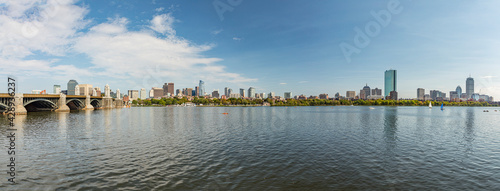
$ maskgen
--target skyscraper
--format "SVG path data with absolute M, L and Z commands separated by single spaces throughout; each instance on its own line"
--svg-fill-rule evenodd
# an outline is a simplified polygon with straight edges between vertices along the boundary
M 240 89 L 240 94 L 243 99 L 245 96 L 245 89 L 241 88 Z
M 418 88 L 417 91 L 417 99 L 420 100 L 424 100 L 425 96 L 424 98 L 425 94 L 425 89 L 421 88 Z
M 167 93 L 170 93 L 171 96 L 175 94 L 174 83 L 168 83 L 167 86 L 168 86 Z M 164 94 L 167 95 L 169 94 Z
M 371 88 L 366 84 L 367 85 L 363 87 L 364 95 L 362 99 L 367 99 L 371 92 Z
M 205 96 L 205 88 L 204 81 L 200 80 L 199 83 L 199 92 L 200 96 Z
M 253 98 L 255 98 L 255 88 L 251 87 L 248 89 L 248 97 Z
M 141 88 L 140 93 L 140 99 L 146 99 L 147 97 L 146 89 L 145 88 Z
M 53 89 L 53 93 L 56 94 L 60 94 L 61 93 L 61 89 L 60 85 L 54 85 Z
M 474 79 L 471 77 L 470 77 L 466 79 L 466 93 L 469 99 L 473 97 L 472 96 L 474 93 Z
M 161 96 L 169 94 L 168 93 L 168 83 L 164 83 L 163 88 L 162 86 L 163 92 L 162 94 L 164 94 Z
M 459 86 L 457 86 L 456 91 L 458 98 L 461 98 L 462 94 L 462 88 Z
M 229 92 L 228 93 L 229 89 L 228 87 L 225 87 L 224 91 L 224 95 L 227 97 L 229 97 L 230 93 Z
M 390 92 L 393 91 L 397 91 L 397 72 L 398 71 L 390 69 L 392 70 L 386 70 L 385 73 L 385 79 L 384 96 L 390 96 Z
M 67 84 L 67 95 L 75 95 L 75 86 L 79 84 L 78 83 L 76 80 L 69 80 L 69 82 Z

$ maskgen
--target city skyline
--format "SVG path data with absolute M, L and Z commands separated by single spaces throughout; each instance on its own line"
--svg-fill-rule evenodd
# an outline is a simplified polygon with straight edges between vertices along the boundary
M 384 88 L 384 81 L 381 71 L 391 68 L 398 69 L 398 96 L 402 98 L 415 98 L 415 89 L 423 87 L 429 90 L 453 91 L 460 85 L 465 93 L 464 76 L 472 75 L 475 80 L 475 92 L 500 97 L 500 80 L 494 71 L 498 71 L 500 58 L 497 54 L 499 46 L 496 36 L 500 31 L 500 27 L 491 24 L 500 19 L 500 15 L 495 9 L 500 3 L 495 1 L 469 2 L 442 1 L 432 3 L 408 1 L 393 1 L 367 2 L 362 5 L 351 2 L 310 2 L 304 6 L 303 2 L 293 0 L 285 5 L 276 1 L 244 1 L 221 15 L 213 6 L 212 2 L 188 2 L 175 0 L 167 2 L 141 2 L 137 1 L 121 2 L 98 2 L 78 1 L 58 2 L 54 5 L 46 2 L 32 3 L 14 1 L 2 4 L 0 13 L 5 19 L 0 21 L 0 25 L 6 30 L 0 32 L 2 48 L 0 55 L 0 76 L 12 75 L 18 78 L 20 93 L 42 88 L 52 93 L 52 85 L 66 83 L 70 78 L 82 83 L 102 87 L 106 84 L 121 90 L 160 87 L 166 82 L 174 82 L 179 87 L 190 87 L 201 79 L 206 82 L 205 92 L 230 86 L 234 89 L 254 87 L 257 92 L 275 92 L 278 96 L 290 91 L 310 95 L 344 93 L 349 90 L 358 92 L 367 82 L 370 87 Z M 375 20 L 381 28 L 378 34 L 366 33 L 365 26 Z M 340 47 L 343 42 L 356 47 L 348 60 Z M 354 38 L 369 34 L 367 46 L 357 46 Z M 390 11 L 392 18 L 385 23 L 377 20 L 384 11 Z M 396 8 L 387 9 L 390 2 L 397 4 Z M 290 19 L 294 20 L 293 25 L 289 24 Z M 262 14 L 253 15 L 257 10 Z M 52 5 L 59 9 L 50 9 Z

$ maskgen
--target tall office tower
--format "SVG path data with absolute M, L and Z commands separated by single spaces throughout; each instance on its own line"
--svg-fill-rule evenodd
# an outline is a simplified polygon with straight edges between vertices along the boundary
M 248 89 L 248 97 L 253 98 L 255 98 L 255 88 L 251 87 Z
M 459 86 L 457 86 L 456 91 L 458 98 L 461 98 L 462 96 L 462 88 Z
M 230 87 L 228 90 L 228 95 L 230 96 L 232 93 L 233 95 L 233 91 Z
M 163 91 L 162 96 L 165 95 L 169 94 L 168 93 L 168 83 L 164 83 L 163 88 L 162 86 Z
M 177 89 L 175 95 L 178 96 L 182 94 L 181 90 L 179 89 Z
M 284 94 L 284 98 L 287 99 L 291 99 L 292 97 L 292 92 L 285 92 Z
M 140 93 L 140 99 L 146 99 L 147 97 L 146 89 L 145 88 L 141 88 Z
M 149 98 L 154 98 L 154 89 L 151 89 L 149 92 Z
M 193 96 L 193 88 L 186 88 L 186 92 L 185 95 L 188 96 Z
M 61 93 L 61 89 L 60 85 L 54 85 L 53 89 L 53 93 L 56 94 L 60 94 Z
M 466 93 L 469 99 L 472 98 L 472 94 L 474 94 L 474 79 L 471 77 L 470 77 L 466 79 Z
M 174 95 L 175 94 L 174 83 L 168 83 L 167 86 L 167 93 L 170 93 L 170 95 Z M 164 94 L 167 95 L 169 94 Z
M 245 89 L 241 88 L 240 89 L 240 94 L 243 99 L 245 96 Z
M 365 94 L 363 98 L 363 99 L 367 99 L 369 95 L 370 97 L 371 93 L 370 95 L 371 91 L 371 88 L 366 84 L 367 85 L 363 87 L 364 94 Z
M 335 99 L 339 99 L 340 97 L 340 93 L 338 91 L 335 95 Z
M 364 90 L 360 90 L 359 97 L 359 99 L 365 99 L 368 97 L 365 95 L 365 91 Z
M 194 92 L 194 96 L 199 96 L 199 87 L 197 86 L 195 86 Z
M 69 82 L 67 84 L 67 95 L 75 95 L 75 86 L 79 84 L 78 83 L 76 80 L 69 80 Z
M 204 81 L 200 80 L 199 83 L 200 92 L 199 90 L 200 96 L 205 96 L 205 88 Z
M 390 96 L 390 92 L 393 91 L 397 91 L 397 72 L 398 71 L 390 69 L 392 70 L 386 70 L 385 72 L 385 76 L 384 85 L 385 83 L 384 91 L 384 95 L 385 97 Z
M 424 100 L 425 93 L 425 89 L 422 88 L 418 88 L 417 91 L 417 99 L 420 100 Z
M 224 91 L 224 95 L 227 97 L 229 97 L 230 93 L 229 92 L 228 93 L 229 89 L 228 87 L 225 87 Z

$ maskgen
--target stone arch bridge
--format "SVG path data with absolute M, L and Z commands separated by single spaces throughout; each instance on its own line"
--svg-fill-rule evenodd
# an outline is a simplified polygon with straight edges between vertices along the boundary
M 18 93 L 13 97 L 8 94 L 4 93 L 0 95 L 0 111 L 6 111 L 8 107 L 9 102 L 15 102 L 15 114 L 25 114 L 32 111 L 48 111 L 67 112 L 71 110 L 86 110 L 103 109 L 120 108 L 124 105 L 122 99 L 116 99 L 103 97 L 91 96 L 74 95 L 54 94 L 24 94 Z

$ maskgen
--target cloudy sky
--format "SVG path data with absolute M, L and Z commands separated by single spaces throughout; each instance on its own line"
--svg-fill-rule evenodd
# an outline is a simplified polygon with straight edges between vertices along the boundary
M 459 85 L 465 90 L 465 79 L 470 75 L 475 78 L 477 92 L 500 98 L 500 19 L 500 1 L 421 1 L 399 0 L 352 2 L 337 1 L 269 0 L 231 0 L 187 1 L 177 0 L 129 1 L 15 0 L 0 0 L 0 77 L 14 76 L 19 80 L 18 87 L 21 92 L 30 92 L 35 89 L 51 92 L 54 84 L 60 84 L 64 90 L 69 79 L 75 79 L 81 84 L 90 84 L 103 88 L 106 83 L 114 90 L 118 88 L 122 90 L 159 87 L 166 82 L 175 82 L 176 89 L 196 86 L 200 79 L 205 81 L 207 93 L 217 89 L 223 90 L 226 86 L 234 89 L 256 87 L 257 92 L 274 92 L 281 96 L 286 90 L 296 94 L 316 95 L 322 93 L 333 95 L 339 91 L 343 96 L 347 90 L 359 91 L 366 83 L 373 88 L 383 88 L 384 71 L 391 68 L 398 70 L 398 89 L 401 97 L 416 98 L 416 89 L 451 91 Z

